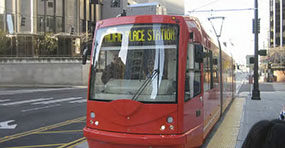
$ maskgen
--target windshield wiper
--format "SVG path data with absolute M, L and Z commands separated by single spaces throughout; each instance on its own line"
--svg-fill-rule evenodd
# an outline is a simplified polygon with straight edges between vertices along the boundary
M 136 92 L 134 96 L 133 95 L 132 100 L 137 100 L 138 96 L 141 94 L 148 84 L 152 81 L 154 77 L 158 75 L 159 72 L 157 68 L 156 70 L 154 70 L 150 76 L 147 76 L 147 78 L 144 82 Z

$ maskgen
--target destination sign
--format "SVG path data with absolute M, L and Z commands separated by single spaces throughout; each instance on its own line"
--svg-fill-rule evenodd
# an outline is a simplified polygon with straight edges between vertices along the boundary
M 146 27 L 144 28 L 140 27 L 136 27 L 129 30 L 124 31 L 120 31 L 117 33 L 113 33 L 105 35 L 103 41 L 103 46 L 120 46 L 122 42 L 122 40 L 124 40 L 128 41 L 129 46 L 132 45 L 132 46 L 147 45 L 154 45 L 158 41 L 163 41 L 164 46 L 165 45 L 171 45 L 176 44 L 177 36 L 177 31 L 176 27 L 171 26 L 173 27 L 167 27 L 158 29 L 154 29 L 151 27 Z M 124 39 L 128 36 L 128 40 Z

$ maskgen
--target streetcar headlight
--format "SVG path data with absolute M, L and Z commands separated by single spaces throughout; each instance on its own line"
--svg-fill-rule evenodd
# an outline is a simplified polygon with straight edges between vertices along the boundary
M 162 125 L 160 129 L 161 131 L 165 130 L 166 126 L 165 128 L 165 125 Z
M 169 123 L 173 123 L 174 119 L 173 121 L 173 117 L 169 116 L 167 119 L 168 124 Z
M 95 118 L 95 113 L 93 112 L 91 112 L 90 115 L 91 118 Z

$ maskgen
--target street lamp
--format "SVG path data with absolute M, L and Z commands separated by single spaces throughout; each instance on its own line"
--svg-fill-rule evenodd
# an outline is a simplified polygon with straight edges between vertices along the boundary
M 252 98 L 250 99 L 255 100 L 261 100 L 260 95 L 260 93 L 258 81 L 258 33 L 259 35 L 258 29 L 259 24 L 258 21 L 259 23 L 258 14 L 258 0 L 255 0 L 255 4 L 254 19 L 254 28 L 255 42 L 254 63 L 254 86 L 252 92 Z
M 222 116 L 223 106 L 223 95 L 222 91 L 223 91 L 222 70 L 222 52 L 219 37 L 220 39 L 221 35 L 223 24 L 225 17 L 219 16 L 217 17 L 211 17 L 207 19 L 209 20 L 211 24 L 215 34 L 217 38 L 219 49 L 219 63 L 220 79 L 220 117 Z M 212 22 L 212 20 L 213 20 L 217 19 L 215 20 L 220 19 L 221 21 L 221 26 L 219 32 L 217 32 Z

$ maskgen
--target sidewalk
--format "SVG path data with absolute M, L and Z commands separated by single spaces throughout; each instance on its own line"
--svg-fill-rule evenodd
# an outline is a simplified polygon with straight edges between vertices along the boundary
M 282 108 L 282 104 L 285 104 L 285 83 L 260 83 L 261 100 L 251 100 L 251 92 L 242 92 L 241 95 L 248 95 L 244 105 L 243 114 L 241 121 L 240 129 L 239 134 L 237 140 L 236 148 L 241 148 L 242 144 L 245 139 L 248 132 L 253 125 L 257 122 L 261 120 L 268 120 L 277 119 Z M 247 87 L 246 85 L 243 87 Z
M 241 148 L 242 145 L 252 125 L 261 120 L 268 120 L 277 119 L 282 108 L 282 104 L 285 104 L 285 83 L 260 83 L 259 87 L 261 94 L 261 100 L 251 100 L 252 85 L 246 83 L 241 87 L 240 92 L 231 105 L 228 110 L 222 118 L 217 124 L 213 131 L 209 137 L 208 142 L 202 147 L 213 148 L 219 147 L 236 148 Z
M 260 83 L 259 87 L 261 95 L 261 100 L 251 100 L 251 88 L 253 86 L 247 83 L 242 85 L 239 91 L 240 92 L 235 99 L 220 121 L 217 123 L 205 144 L 201 147 L 210 148 L 216 148 L 220 147 L 233 148 L 241 148 L 242 144 L 246 137 L 249 130 L 253 124 L 261 120 L 268 120 L 277 119 L 282 108 L 282 104 L 285 104 L 285 83 Z M 75 148 L 89 148 L 86 141 L 74 147 Z

